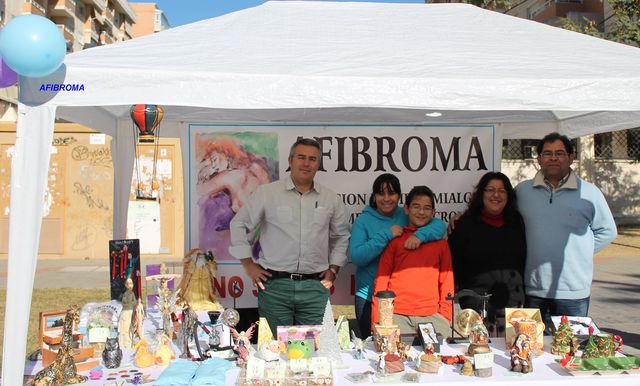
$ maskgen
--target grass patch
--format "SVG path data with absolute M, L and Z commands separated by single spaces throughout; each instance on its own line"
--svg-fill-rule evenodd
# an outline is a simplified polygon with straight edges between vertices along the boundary
M 39 348 L 38 342 L 39 326 L 39 313 L 42 311 L 59 310 L 63 310 L 72 305 L 77 305 L 81 307 L 86 303 L 100 301 L 108 301 L 110 298 L 110 289 L 76 289 L 68 288 L 48 289 L 34 289 L 29 319 L 26 355 L 28 355 Z M 5 316 L 6 289 L 0 290 L 0 314 Z M 4 318 L 0 318 L 0 333 L 4 338 Z M 4 343 L 0 340 L 0 353 Z

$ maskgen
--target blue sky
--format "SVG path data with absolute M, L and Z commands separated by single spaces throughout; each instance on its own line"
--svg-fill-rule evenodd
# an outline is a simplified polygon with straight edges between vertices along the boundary
M 217 16 L 249 7 L 252 7 L 264 3 L 266 0 L 156 0 L 155 3 L 165 12 L 169 20 L 170 25 L 174 27 L 185 24 Z M 366 0 L 372 2 L 403 3 L 424 3 L 424 0 Z M 153 0 L 130 0 L 130 2 L 154 2 Z M 360 0 L 333 0 L 336 1 L 362 1 Z

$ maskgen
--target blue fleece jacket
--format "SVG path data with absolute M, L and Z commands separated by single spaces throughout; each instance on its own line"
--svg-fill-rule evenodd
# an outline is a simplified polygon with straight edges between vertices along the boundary
M 593 273 L 593 255 L 614 240 L 617 235 L 616 226 L 611 212 L 603 195 L 597 187 L 579 178 L 572 172 L 567 181 L 561 187 L 552 190 L 544 181 L 543 174 L 539 172 L 534 179 L 522 182 L 516 188 L 519 210 L 524 218 L 527 244 L 527 251 L 524 281 L 526 294 L 543 298 L 558 299 L 581 299 L 590 296 L 590 289 Z
M 355 221 L 352 227 L 349 245 L 349 253 L 352 261 L 357 267 L 355 278 L 356 282 L 356 288 L 355 295 L 370 301 L 372 296 L 374 279 L 377 271 L 380 255 L 392 238 L 391 225 L 406 226 L 408 220 L 403 208 L 397 207 L 392 217 L 384 216 L 368 205 Z M 423 242 L 438 240 L 442 239 L 446 230 L 446 225 L 442 220 L 434 218 L 428 223 L 413 234 Z

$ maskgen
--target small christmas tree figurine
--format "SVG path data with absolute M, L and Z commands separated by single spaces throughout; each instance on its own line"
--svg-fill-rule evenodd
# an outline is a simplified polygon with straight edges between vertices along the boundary
M 601 357 L 600 352 L 597 345 L 593 335 L 594 329 L 591 325 L 589 328 L 589 337 L 584 349 L 583 352 L 582 358 L 596 358 Z
M 334 368 L 345 368 L 341 357 L 338 334 L 334 320 L 330 301 L 328 300 L 327 302 L 323 319 L 322 330 L 319 337 L 319 347 L 317 352 L 317 356 L 324 356 L 330 359 Z
M 564 356 L 568 354 L 572 356 L 574 355 L 578 345 L 570 325 L 569 325 L 567 316 L 562 316 L 560 325 L 554 335 L 551 347 L 551 354 L 557 355 Z

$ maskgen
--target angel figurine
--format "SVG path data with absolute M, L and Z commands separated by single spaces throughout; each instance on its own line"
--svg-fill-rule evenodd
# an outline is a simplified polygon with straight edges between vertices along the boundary
M 213 279 L 216 277 L 217 269 L 217 264 L 211 251 L 206 253 L 200 249 L 194 248 L 187 253 L 183 260 L 183 275 L 179 287 L 181 289 L 180 300 L 189 303 L 191 308 L 195 311 L 221 311 L 222 307 L 218 301 L 213 283 Z
M 250 354 L 249 348 L 250 346 L 250 340 L 252 337 L 256 328 L 256 324 L 252 322 L 252 325 L 245 331 L 239 332 L 232 326 L 231 330 L 234 340 L 234 350 L 238 355 L 237 362 L 238 366 L 244 366 Z
M 351 332 L 352 341 L 354 345 L 354 355 L 353 353 L 354 359 L 360 360 L 365 358 L 364 355 L 364 341 L 356 336 L 353 330 Z
M 160 311 L 162 315 L 163 325 L 163 330 L 166 336 L 168 336 L 170 340 L 173 339 L 173 335 L 172 320 L 171 316 L 176 310 L 176 305 L 178 294 L 180 290 L 179 288 L 174 291 L 169 290 L 168 286 L 166 281 L 163 281 L 161 286 L 158 290 L 158 299 L 157 304 Z

